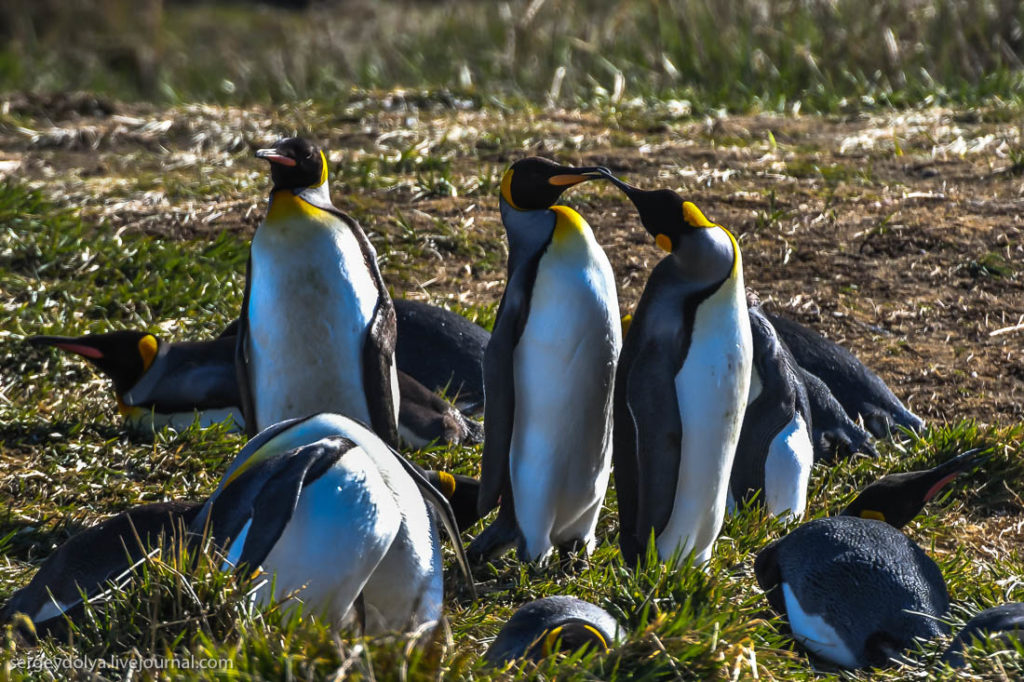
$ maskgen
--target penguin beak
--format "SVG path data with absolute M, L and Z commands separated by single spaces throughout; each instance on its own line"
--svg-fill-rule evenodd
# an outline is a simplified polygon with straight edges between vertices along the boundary
M 271 163 L 275 163 L 284 166 L 293 167 L 297 165 L 296 159 L 280 154 L 276 149 L 270 148 L 266 148 L 264 149 L 258 149 L 255 153 L 255 157 L 267 160 Z
M 981 454 L 981 448 L 975 448 L 955 457 L 932 470 L 931 474 L 941 476 L 929 489 L 924 495 L 925 502 L 929 501 L 939 493 L 941 489 L 960 474 L 980 464 L 991 456 L 990 454 Z
M 103 353 L 98 349 L 91 346 L 76 342 L 75 340 L 63 337 L 39 336 L 35 336 L 28 339 L 29 342 L 36 345 L 50 346 L 91 359 L 99 359 L 103 358 Z
M 605 177 L 605 174 L 609 172 L 604 167 L 582 167 L 566 169 L 568 172 L 560 174 L 554 175 L 548 178 L 548 183 L 553 186 L 560 187 L 566 187 L 573 186 L 592 179 Z

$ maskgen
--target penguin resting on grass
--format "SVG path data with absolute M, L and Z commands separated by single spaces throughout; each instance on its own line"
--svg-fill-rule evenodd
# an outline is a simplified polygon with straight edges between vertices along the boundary
M 558 595 L 532 601 L 519 608 L 503 627 L 484 655 L 484 659 L 492 666 L 501 666 L 521 658 L 538 661 L 558 651 L 569 652 L 576 651 L 585 647 L 602 652 L 620 640 L 623 630 L 616 620 L 605 610 L 591 603 L 572 596 Z
M 236 363 L 247 432 L 252 435 L 276 422 L 321 411 L 336 412 L 368 424 L 389 446 L 398 446 L 399 389 L 395 359 L 396 322 L 394 308 L 377 265 L 375 251 L 357 221 L 332 206 L 328 184 L 328 169 L 325 154 L 306 139 L 287 138 L 255 154 L 270 163 L 273 184 L 266 216 L 253 236 L 238 331 Z
M 931 639 L 949 630 L 942 620 L 949 606 L 949 598 L 943 576 L 934 561 L 898 529 L 911 520 L 935 494 L 958 474 L 978 462 L 977 451 L 970 451 L 930 470 L 888 475 L 868 486 L 839 516 L 812 520 L 760 550 L 753 567 L 758 582 L 774 610 L 785 617 L 795 639 L 813 653 L 845 669 L 886 666 L 918 639 Z
M 786 344 L 799 365 L 822 380 L 853 420 L 862 417 L 867 430 L 877 438 L 888 437 L 897 425 L 917 432 L 924 428 L 924 421 L 906 408 L 880 378 L 847 350 L 802 324 L 774 314 L 767 315 L 779 335 Z
M 202 428 L 229 419 L 236 428 L 244 428 L 234 364 L 234 336 L 223 336 L 207 341 L 170 343 L 144 331 L 120 331 L 109 333 L 76 337 L 54 336 L 33 336 L 27 340 L 34 345 L 52 347 L 81 356 L 113 381 L 118 408 L 130 430 L 148 434 L 166 426 L 179 430 L 185 429 L 198 419 Z
M 752 360 L 751 333 L 743 280 L 741 252 L 733 235 L 724 228 L 707 220 L 697 207 L 670 190 L 643 191 L 608 175 L 636 206 L 644 227 L 668 255 L 653 269 L 630 324 L 619 361 L 615 389 L 614 471 L 620 518 L 620 545 L 626 562 L 633 567 L 645 554 L 652 532 L 660 560 L 667 560 L 676 552 L 694 552 L 698 565 L 707 561 L 724 520 L 731 471 L 748 398 Z
M 953 639 L 942 657 L 942 661 L 955 668 L 964 667 L 963 650 L 980 641 L 998 639 L 1005 645 L 1011 647 L 1019 646 L 1024 640 L 1024 603 L 1009 603 L 983 610 L 968 621 L 964 627 Z
M 808 397 L 799 373 L 799 369 L 785 345 L 778 338 L 755 299 L 748 304 L 753 353 L 748 401 L 730 478 L 729 507 L 758 495 L 770 514 L 777 516 L 801 518 L 806 508 L 807 487 L 814 458 L 814 448 L 811 441 L 812 419 Z
M 335 626 L 357 620 L 367 633 L 414 630 L 440 619 L 443 597 L 442 558 L 437 527 L 439 523 L 451 538 L 471 593 L 475 594 L 452 509 L 443 494 L 430 484 L 423 471 L 403 458 L 367 428 L 344 416 L 323 413 L 278 423 L 253 438 L 232 462 L 217 488 L 192 523 L 193 534 L 210 533 L 215 542 L 226 549 L 225 568 L 251 572 L 258 569 L 269 577 L 254 593 L 260 603 L 293 594 L 303 604 L 303 613 L 318 615 Z
M 453 401 L 458 408 L 473 416 L 482 411 L 484 398 L 483 385 L 483 361 L 485 350 L 491 335 L 482 327 L 458 314 L 437 306 L 413 300 L 396 298 L 393 302 L 397 319 L 397 335 L 396 358 L 399 370 L 409 374 L 433 392 L 441 392 Z
M 37 637 L 66 637 L 68 620 L 80 619 L 84 612 L 83 596 L 93 598 L 112 585 L 119 584 L 130 575 L 133 566 L 155 548 L 172 546 L 198 514 L 203 502 L 162 502 L 139 506 L 116 515 L 69 538 L 48 557 L 28 584 L 14 593 L 0 611 L 0 623 L 11 623 L 17 613 L 25 614 L 34 626 L 30 629 L 18 628 L 24 638 L 32 644 Z
M 482 515 L 500 504 L 499 516 L 471 543 L 468 552 L 475 559 L 487 559 L 517 542 L 521 560 L 543 561 L 556 545 L 563 553 L 590 552 L 596 543 L 594 532 L 610 474 L 612 434 L 612 390 L 621 337 L 617 296 L 612 268 L 586 221 L 572 208 L 554 205 L 566 188 L 603 175 L 595 168 L 564 167 L 532 156 L 514 163 L 502 176 L 499 207 L 509 241 L 508 280 L 485 356 L 485 429 L 478 510 Z
M 78 337 L 36 336 L 27 339 L 32 344 L 55 347 L 82 356 L 113 381 L 119 409 L 132 432 L 147 434 L 166 426 L 181 431 L 197 420 L 202 428 L 231 418 L 233 430 L 245 430 L 245 421 L 241 414 L 241 400 L 235 369 L 235 323 L 216 339 L 194 342 L 167 342 L 147 332 L 127 331 Z M 483 427 L 399 369 L 398 374 L 400 392 L 399 431 L 404 442 L 414 448 L 421 448 L 431 443 L 472 445 L 483 442 Z

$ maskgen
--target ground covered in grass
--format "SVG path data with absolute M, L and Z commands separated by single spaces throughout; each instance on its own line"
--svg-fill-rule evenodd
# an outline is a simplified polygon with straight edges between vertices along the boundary
M 395 296 L 430 300 L 490 326 L 504 283 L 505 244 L 497 208 L 497 182 L 508 161 L 531 152 L 574 163 L 603 164 L 637 185 L 677 188 L 740 238 L 747 282 L 770 308 L 793 316 L 850 348 L 883 376 L 912 410 L 930 420 L 927 433 L 881 446 L 879 460 L 856 459 L 815 471 L 810 516 L 836 513 L 867 482 L 884 473 L 930 466 L 968 447 L 992 448 L 993 457 L 907 528 L 944 570 L 953 600 L 952 622 L 958 626 L 980 608 L 1024 597 L 1024 502 L 1021 498 L 1024 299 L 1021 210 L 1024 206 L 1024 148 L 1019 111 L 995 106 L 964 112 L 933 108 L 877 115 L 692 117 L 668 103 L 655 107 L 603 106 L 582 111 L 520 107 L 514 111 L 427 92 L 352 91 L 333 106 L 238 107 L 134 105 L 90 95 L 9 95 L 0 99 L 0 285 L 4 318 L 0 339 L 0 598 L 27 582 L 38 563 L 75 530 L 135 503 L 208 495 L 243 439 L 217 430 L 159 434 L 151 444 L 122 435 L 108 386 L 83 365 L 24 345 L 24 336 L 40 333 L 80 334 L 143 327 L 175 340 L 215 335 L 238 311 L 248 238 L 260 218 L 269 184 L 265 167 L 251 157 L 253 149 L 287 133 L 311 136 L 330 150 L 334 202 L 363 222 Z M 785 529 L 751 510 L 729 518 L 707 573 L 684 564 L 632 574 L 617 555 L 615 500 L 610 494 L 600 528 L 603 541 L 587 569 L 577 575 L 520 566 L 509 557 L 477 572 L 480 599 L 474 603 L 451 580 L 447 627 L 428 645 L 414 649 L 410 638 L 342 639 L 312 621 L 286 622 L 278 611 L 253 613 L 243 597 L 249 586 L 219 575 L 207 561 L 196 574 L 183 575 L 178 558 L 153 559 L 141 584 L 119 595 L 67 644 L 47 643 L 27 654 L 8 646 L 0 655 L 12 677 L 27 656 L 164 656 L 227 659 L 223 678 L 489 678 L 477 659 L 515 606 L 538 596 L 569 592 L 603 605 L 629 627 L 628 641 L 605 656 L 551 661 L 531 674 L 570 679 L 750 678 L 801 679 L 832 674 L 789 643 L 755 584 L 751 569 L 754 552 Z M 615 267 L 623 311 L 632 309 L 659 254 L 618 193 L 589 183 L 566 197 L 590 222 Z M 421 464 L 478 474 L 476 448 L 440 448 L 412 454 Z M 917 664 L 855 677 L 859 679 L 931 678 L 943 642 L 927 645 Z M 1024 674 L 1021 658 L 978 655 L 969 659 L 980 677 L 1014 679 Z M 204 680 L 210 671 L 178 670 L 174 674 Z

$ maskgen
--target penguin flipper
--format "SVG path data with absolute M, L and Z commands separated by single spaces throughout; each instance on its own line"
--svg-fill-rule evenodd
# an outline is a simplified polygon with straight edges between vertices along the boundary
M 626 387 L 629 409 L 637 425 L 636 448 L 638 465 L 636 507 L 636 527 L 630 530 L 638 540 L 640 552 L 644 551 L 652 528 L 657 537 L 667 525 L 674 506 L 681 457 L 682 425 L 674 381 L 678 368 L 672 360 L 673 354 L 665 344 L 653 340 L 646 343 L 640 350 L 629 374 Z
M 485 351 L 484 362 L 484 382 L 485 390 L 484 423 L 485 436 L 481 460 L 481 484 L 478 501 L 478 511 L 482 516 L 498 505 L 499 498 L 509 487 L 509 458 L 514 423 L 515 401 L 514 351 L 523 330 L 529 310 L 529 300 L 521 284 L 510 279 L 500 305 L 492 335 Z
M 220 489 L 210 501 L 208 520 L 201 518 L 196 521 L 207 521 L 213 540 L 226 550 L 248 521 L 252 522 L 240 555 L 236 562 L 236 567 L 248 566 L 252 569 L 259 566 L 273 547 L 291 518 L 303 488 L 317 479 L 355 445 L 350 440 L 340 437 L 332 437 L 266 458 L 245 469 L 239 476 Z
M 393 454 L 418 487 L 425 500 L 435 511 L 452 543 L 456 556 L 457 561 L 467 583 L 471 597 L 474 601 L 478 598 L 465 549 L 462 544 L 459 529 L 454 512 L 448 500 L 442 492 L 431 483 L 426 472 L 393 449 Z
M 239 407 L 244 418 L 246 435 L 251 438 L 259 433 L 260 427 L 257 423 L 256 418 L 254 398 L 249 373 L 250 360 L 249 355 L 249 332 L 248 313 L 250 301 L 252 270 L 252 259 L 250 254 L 246 268 L 246 275 L 242 306 L 240 315 L 237 321 L 237 332 L 235 350 L 235 369 L 240 400 Z
M 395 349 L 397 336 L 395 310 L 387 291 L 380 282 L 380 291 L 376 308 L 372 317 L 363 347 L 363 381 L 373 431 L 391 447 L 398 447 L 397 415 L 393 397 L 399 388 L 392 386 L 392 373 L 395 361 Z M 372 269 L 376 270 L 375 260 Z

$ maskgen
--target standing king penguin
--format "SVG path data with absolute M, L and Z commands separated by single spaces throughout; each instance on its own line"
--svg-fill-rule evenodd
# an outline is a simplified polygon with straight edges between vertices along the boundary
M 652 531 L 660 559 L 667 560 L 677 551 L 694 552 L 697 563 L 706 562 L 724 520 L 730 475 L 748 396 L 752 358 L 752 345 L 740 250 L 731 232 L 707 220 L 697 207 L 668 189 L 643 191 L 608 175 L 627 194 L 638 210 L 642 224 L 668 255 L 654 268 L 638 304 L 623 347 L 616 376 L 614 468 L 620 518 L 620 545 L 627 564 L 634 565 L 644 556 Z
M 603 174 L 599 169 L 566 167 L 532 156 L 519 161 L 506 171 L 501 182 L 500 208 L 509 243 L 508 280 L 484 359 L 485 427 L 479 506 L 481 515 L 501 504 L 497 519 L 470 544 L 470 555 L 485 558 L 517 542 L 521 559 L 532 561 L 544 560 L 554 546 L 569 551 L 594 548 L 595 526 L 608 483 L 612 438 L 612 390 L 621 337 L 617 296 L 612 268 L 586 221 L 572 208 L 554 205 L 566 188 Z
M 395 360 L 396 325 L 394 308 L 376 263 L 376 253 L 357 222 L 331 205 L 326 155 L 306 139 L 287 138 L 255 154 L 270 163 L 273 183 L 267 214 L 252 241 L 236 350 L 238 377 L 247 432 L 251 435 L 282 420 L 328 410 L 366 423 L 388 444 L 396 447 L 399 392 Z

